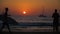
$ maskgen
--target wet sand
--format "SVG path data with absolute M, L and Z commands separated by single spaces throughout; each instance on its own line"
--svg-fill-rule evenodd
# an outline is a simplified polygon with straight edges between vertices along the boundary
M 51 27 L 46 27 L 48 26 L 42 27 L 24 27 L 14 26 L 10 26 L 11 32 L 53 32 L 53 28 Z M 9 32 L 7 28 L 5 28 L 4 27 L 3 32 Z

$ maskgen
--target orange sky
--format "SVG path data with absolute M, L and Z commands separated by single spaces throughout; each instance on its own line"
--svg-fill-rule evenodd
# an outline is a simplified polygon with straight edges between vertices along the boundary
M 58 11 L 60 10 L 60 0 L 0 0 L 0 12 L 4 11 L 4 8 L 7 7 L 9 8 L 9 14 L 14 15 L 23 15 L 23 11 L 26 11 L 26 14 L 24 15 L 33 16 L 34 15 L 35 16 L 41 14 L 44 9 L 44 15 L 51 15 L 51 14 L 54 10 L 55 8 L 59 10 Z

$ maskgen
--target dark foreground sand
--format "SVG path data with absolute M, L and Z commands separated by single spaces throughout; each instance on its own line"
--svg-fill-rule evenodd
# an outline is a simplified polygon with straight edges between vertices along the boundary
M 20 26 L 10 26 L 11 32 L 53 32 L 53 27 L 50 27 L 50 26 L 44 26 L 44 27 L 20 27 Z M 3 32 L 9 32 L 7 28 L 5 28 L 3 29 Z M 60 28 L 60 27 L 59 28 Z M 60 30 L 60 29 L 59 30 Z
M 53 32 L 53 28 L 51 27 L 24 27 L 14 26 L 10 26 L 11 32 Z M 5 28 L 4 27 L 3 32 L 8 32 L 8 30 L 9 29 Z

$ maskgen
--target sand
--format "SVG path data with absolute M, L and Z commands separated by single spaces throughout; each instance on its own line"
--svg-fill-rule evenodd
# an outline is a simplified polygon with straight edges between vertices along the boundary
M 11 32 L 53 32 L 53 27 L 46 27 L 48 26 L 42 27 L 26 27 L 14 26 L 10 26 Z M 3 32 L 9 32 L 7 28 L 5 27 L 3 30 Z

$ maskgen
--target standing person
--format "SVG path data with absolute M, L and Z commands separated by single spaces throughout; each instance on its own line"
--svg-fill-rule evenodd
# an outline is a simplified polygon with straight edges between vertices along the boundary
M 0 31 L 2 31 L 2 30 L 5 26 L 6 25 L 10 33 L 10 30 L 9 25 L 7 21 L 8 15 L 8 8 L 5 8 L 5 12 L 6 11 L 4 15 L 2 16 L 5 17 L 1 19 L 3 19 L 3 23 L 2 27 Z
M 59 13 L 57 13 L 57 9 L 55 9 L 55 11 L 52 16 L 53 20 L 53 31 L 54 33 L 56 29 L 56 32 L 58 32 L 59 20 Z

